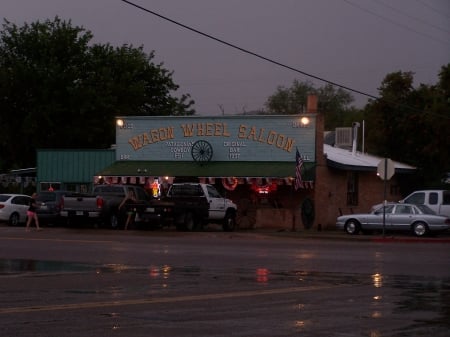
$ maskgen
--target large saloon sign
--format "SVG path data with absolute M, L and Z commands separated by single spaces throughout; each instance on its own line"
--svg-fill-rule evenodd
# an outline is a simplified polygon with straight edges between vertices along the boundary
M 305 161 L 315 162 L 315 129 L 316 119 L 315 114 L 304 114 L 285 116 L 255 116 L 185 117 L 116 117 L 116 156 L 118 161 L 195 161 L 203 163 L 210 162 L 250 162 L 291 162 L 295 160 L 295 155 L 297 148 Z

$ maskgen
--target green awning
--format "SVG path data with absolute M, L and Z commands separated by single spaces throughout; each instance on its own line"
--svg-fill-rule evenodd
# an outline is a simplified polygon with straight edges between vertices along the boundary
M 102 176 L 155 176 L 186 177 L 190 176 L 195 177 L 271 177 L 276 178 L 295 177 L 295 162 L 263 162 L 257 161 L 247 162 L 243 161 L 237 162 L 209 162 L 201 164 L 191 161 L 118 161 L 100 171 L 95 175 Z M 304 167 L 303 180 L 314 180 L 315 172 L 315 162 L 305 162 L 303 166 Z

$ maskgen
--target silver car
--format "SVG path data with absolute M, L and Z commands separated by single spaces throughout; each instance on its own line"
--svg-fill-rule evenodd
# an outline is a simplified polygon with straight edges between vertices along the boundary
M 409 231 L 418 236 L 423 236 L 431 232 L 435 232 L 444 231 L 450 229 L 450 219 L 444 216 L 436 215 L 436 213 L 426 206 L 400 203 L 390 203 L 385 206 L 381 206 L 366 214 L 352 214 L 340 216 L 337 219 L 336 225 L 338 229 L 343 229 L 349 234 L 357 234 L 360 232 L 366 232 L 383 229 L 383 218 L 385 218 L 385 230 L 398 231 Z M 385 207 L 385 215 L 383 215 L 383 208 Z

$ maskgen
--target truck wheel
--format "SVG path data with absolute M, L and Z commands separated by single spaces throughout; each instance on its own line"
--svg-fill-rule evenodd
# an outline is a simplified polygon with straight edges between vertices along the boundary
M 185 214 L 184 223 L 184 228 L 188 231 L 196 231 L 198 228 L 197 224 L 194 217 L 193 213 L 189 212 Z
M 227 212 L 223 221 L 223 230 L 226 231 L 234 231 L 236 227 L 236 214 L 233 212 Z
M 117 214 L 115 213 L 111 213 L 109 219 L 109 224 L 110 228 L 114 229 L 118 229 L 119 227 L 119 219 Z

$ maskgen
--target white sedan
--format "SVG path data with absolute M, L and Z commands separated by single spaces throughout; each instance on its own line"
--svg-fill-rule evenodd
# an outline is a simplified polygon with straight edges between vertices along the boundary
M 27 195 L 17 194 L 0 194 L 0 221 L 5 221 L 14 226 L 18 225 L 20 223 L 25 223 L 27 218 L 27 212 L 30 203 L 31 197 Z
M 360 232 L 367 232 L 375 230 L 382 230 L 384 225 L 384 230 L 399 231 L 409 231 L 418 236 L 423 236 L 431 232 L 435 232 L 444 231 L 450 229 L 450 219 L 444 216 L 437 215 L 430 209 L 426 206 L 400 203 L 390 203 L 385 206 L 385 211 L 383 212 L 383 205 L 373 210 L 372 212 L 363 214 L 352 214 L 340 216 L 337 219 L 336 225 L 338 229 L 343 229 L 349 234 L 357 234 Z

